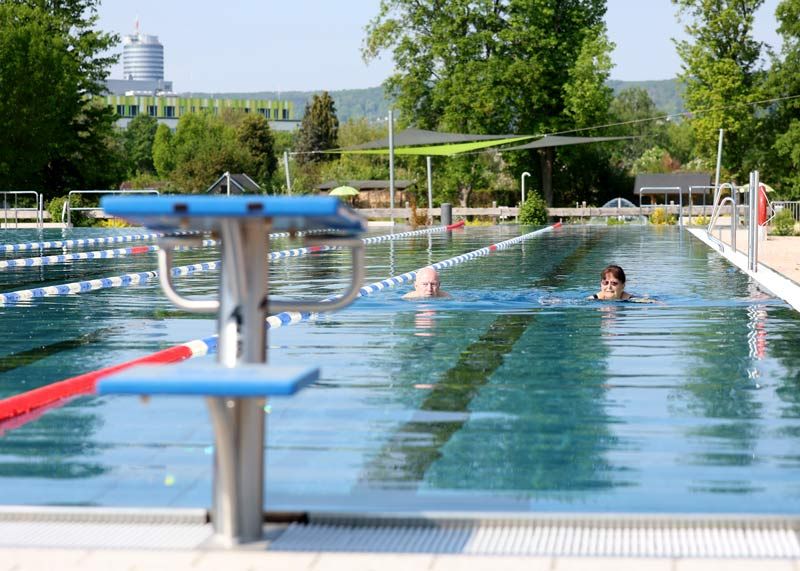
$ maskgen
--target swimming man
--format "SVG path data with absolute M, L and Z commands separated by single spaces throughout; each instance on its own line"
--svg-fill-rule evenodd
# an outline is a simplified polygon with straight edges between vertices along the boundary
M 404 295 L 402 299 L 440 298 L 451 298 L 450 294 L 440 289 L 440 281 L 438 273 L 433 267 L 425 267 L 417 272 L 414 284 L 415 290 Z

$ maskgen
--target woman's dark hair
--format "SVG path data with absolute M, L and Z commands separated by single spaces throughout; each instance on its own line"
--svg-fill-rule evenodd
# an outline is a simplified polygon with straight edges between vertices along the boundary
M 605 279 L 607 274 L 613 275 L 616 279 L 622 283 L 626 283 L 626 278 L 624 270 L 620 266 L 616 265 L 608 265 L 601 273 L 601 280 Z

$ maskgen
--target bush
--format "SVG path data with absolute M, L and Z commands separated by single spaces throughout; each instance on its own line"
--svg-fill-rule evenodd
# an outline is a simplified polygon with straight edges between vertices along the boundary
M 104 219 L 100 220 L 97 226 L 104 228 L 125 228 L 130 227 L 130 224 L 125 221 L 125 220 L 117 218 L 112 218 L 110 219 Z
M 665 208 L 656 208 L 650 216 L 649 219 L 650 223 L 656 225 L 674 225 L 677 221 L 677 217 L 674 215 L 668 215 Z
M 544 200 L 537 191 L 532 189 L 525 202 L 520 208 L 519 219 L 520 224 L 527 225 L 542 225 L 546 224 L 548 220 L 548 216 L 546 204 Z
M 620 218 L 615 216 L 611 216 L 607 218 L 607 225 L 611 226 L 612 225 L 623 225 L 626 223 L 625 222 L 624 218 Z
M 794 235 L 794 226 L 795 224 L 792 211 L 784 208 L 775 215 L 772 221 L 772 228 L 770 234 L 778 236 L 790 236 Z
M 52 198 L 47 205 L 47 210 L 51 218 L 51 222 L 61 223 L 62 219 L 62 212 L 64 204 L 67 200 L 66 196 Z M 72 211 L 70 217 L 73 226 L 92 226 L 93 220 L 88 217 L 84 211 Z M 85 206 L 82 197 L 78 196 L 73 196 L 71 203 L 72 206 Z

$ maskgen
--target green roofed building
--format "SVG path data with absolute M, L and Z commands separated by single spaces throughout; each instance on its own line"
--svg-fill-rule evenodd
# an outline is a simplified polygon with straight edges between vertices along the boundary
M 292 101 L 247 99 L 193 97 L 183 97 L 169 93 L 145 94 L 132 93 L 123 95 L 107 95 L 103 97 L 105 104 L 113 108 L 119 117 L 118 125 L 124 129 L 130 120 L 140 114 L 144 114 L 154 117 L 161 123 L 165 123 L 174 129 L 180 117 L 188 113 L 209 112 L 217 115 L 225 109 L 238 109 L 248 113 L 260 113 L 270 122 L 270 128 L 283 131 L 297 128 L 299 121 L 294 118 Z

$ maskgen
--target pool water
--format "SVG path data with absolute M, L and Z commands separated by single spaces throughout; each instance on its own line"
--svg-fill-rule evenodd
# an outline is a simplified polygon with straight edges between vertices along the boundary
M 274 399 L 268 404 L 266 510 L 399 511 L 430 510 L 797 513 L 800 501 L 800 317 L 784 303 L 759 291 L 752 282 L 703 244 L 677 228 L 624 227 L 564 227 L 505 250 L 442 271 L 442 287 L 453 299 L 411 302 L 400 299 L 410 286 L 379 292 L 332 316 L 269 331 L 269 360 L 275 364 L 314 362 L 322 368 L 322 381 L 290 399 Z M 210 424 L 200 398 L 153 398 L 147 404 L 127 397 L 84 397 L 46 412 L 22 426 L 0 428 L 0 500 L 1 504 L 203 507 L 210 506 L 213 445 Z M 1 306 L 0 398 L 216 332 L 215 318 L 176 311 L 154 283 Z M 367 284 L 513 237 L 526 230 L 508 225 L 380 243 L 367 248 Z M 346 287 L 348 254 L 339 252 L 278 261 L 273 265 L 272 286 L 278 295 L 322 298 Z M 154 254 L 0 272 L 0 292 L 155 269 Z M 611 262 L 626 268 L 629 292 L 658 298 L 658 305 L 587 301 L 598 285 L 600 270 Z M 179 291 L 207 295 L 217 288 L 218 271 L 176 279 Z M 177 265 L 219 259 L 217 250 L 179 253 Z M 0 237 L 5 244 L 33 239 L 7 232 Z M 276 249 L 297 244 L 278 239 Z

